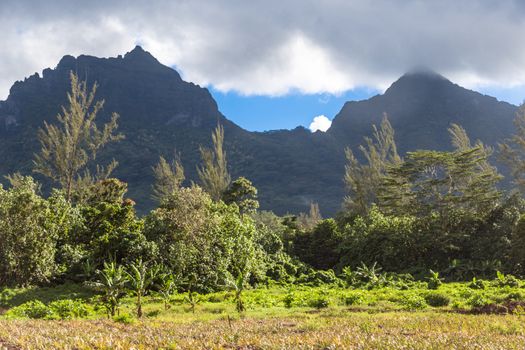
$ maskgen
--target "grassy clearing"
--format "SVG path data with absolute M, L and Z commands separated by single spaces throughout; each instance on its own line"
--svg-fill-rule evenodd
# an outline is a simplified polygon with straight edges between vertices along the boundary
M 0 348 L 47 349 L 145 349 L 154 348 L 177 349 L 217 349 L 224 348 L 247 349 L 280 349 L 284 348 L 327 349 L 345 348 L 376 349 L 522 349 L 525 342 L 525 314 L 520 307 L 505 314 L 466 314 L 477 308 L 488 305 L 503 305 L 510 300 L 525 301 L 524 288 L 505 286 L 501 287 L 490 286 L 482 290 L 471 289 L 467 283 L 445 283 L 437 290 L 428 290 L 425 283 L 415 283 L 408 291 L 389 287 L 373 289 L 353 289 L 329 286 L 314 287 L 304 286 L 259 288 L 246 291 L 244 299 L 248 309 L 241 317 L 236 311 L 231 291 L 201 295 L 193 314 L 182 293 L 172 297 L 169 309 L 165 310 L 162 301 L 154 295 L 148 296 L 143 307 L 145 317 L 140 320 L 134 317 L 135 307 L 133 297 L 126 297 L 120 309 L 120 316 L 113 320 L 107 319 L 93 292 L 78 285 L 65 285 L 53 288 L 18 289 L 3 293 L 4 315 L 0 317 Z M 28 300 L 39 300 L 48 306 L 53 300 L 76 299 L 86 307 L 87 313 L 79 318 L 60 320 L 29 319 L 11 312 Z
M 0 321 L 0 338 L 6 344 L 31 349 L 87 349 L 91 348 L 108 349 L 145 349 L 149 348 L 190 349 L 209 349 L 232 348 L 242 349 L 321 348 L 325 349 L 348 348 L 373 349 L 522 349 L 525 341 L 525 319 L 521 316 L 502 316 L 490 315 L 476 316 L 427 312 L 392 312 L 376 314 L 339 312 L 324 310 L 316 313 L 296 313 L 292 315 L 261 318 L 249 316 L 243 319 L 228 320 L 224 318 L 206 321 L 200 320 L 189 321 L 188 317 L 183 317 L 182 322 L 153 320 L 149 319 L 123 324 L 107 320 L 82 320 L 62 321 L 22 320 Z

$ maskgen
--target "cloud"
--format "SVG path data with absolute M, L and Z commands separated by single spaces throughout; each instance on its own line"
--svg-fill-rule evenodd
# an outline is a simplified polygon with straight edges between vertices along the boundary
M 309 126 L 310 131 L 313 132 L 320 131 L 324 132 L 328 130 L 330 127 L 332 123 L 333 122 L 324 115 L 320 115 L 315 117 L 314 117 L 312 121 Z
M 525 46 L 521 42 L 525 29 L 525 5 L 519 0 L 480 0 L 404 1 L 382 0 L 373 1 L 345 0 L 234 1 L 230 0 L 200 1 L 136 0 L 90 1 L 89 6 L 81 0 L 2 0 L 0 4 L 0 31 L 2 35 L 2 49 L 0 53 L 0 98 L 5 96 L 12 83 L 46 67 L 54 67 L 64 54 L 80 55 L 114 56 L 127 52 L 138 42 L 166 65 L 177 66 L 184 79 L 203 85 L 212 85 L 220 91 L 234 91 L 244 94 L 282 95 L 291 92 L 337 94 L 356 87 L 386 88 L 395 78 L 414 67 L 428 67 L 467 87 L 489 86 L 510 87 L 525 84 Z

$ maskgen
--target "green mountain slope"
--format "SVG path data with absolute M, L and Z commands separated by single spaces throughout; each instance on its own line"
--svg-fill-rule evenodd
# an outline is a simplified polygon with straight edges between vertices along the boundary
M 90 83 L 99 82 L 98 97 L 107 100 L 100 121 L 107 119 L 113 111 L 120 113 L 119 131 L 126 135 L 126 139 L 107 148 L 98 160 L 103 163 L 114 157 L 120 164 L 114 175 L 129 183 L 129 194 L 138 204 L 138 209 L 144 212 L 155 204 L 150 197 L 153 178 L 151 167 L 157 162 L 159 155 L 172 156 L 174 151 L 180 152 L 186 170 L 188 181 L 196 181 L 196 167 L 199 162 L 198 145 L 210 145 L 210 133 L 219 122 L 224 125 L 230 167 L 234 176 L 245 176 L 252 180 L 260 193 L 261 207 L 280 213 L 306 211 L 311 201 L 319 202 L 323 214 L 328 215 L 338 210 L 344 193 L 342 178 L 344 170 L 344 146 L 356 147 L 371 130 L 371 123 L 378 123 L 384 112 L 388 114 L 396 130 L 401 151 L 423 148 L 446 148 L 449 144 L 446 129 L 451 122 L 459 122 L 476 138 L 480 138 L 491 145 L 510 133 L 516 107 L 460 87 L 433 73 L 414 73 L 403 76 L 383 94 L 364 101 L 346 103 L 328 131 L 312 133 L 301 127 L 295 129 L 260 133 L 246 131 L 224 117 L 207 89 L 182 80 L 176 71 L 159 63 L 153 56 L 138 47 L 122 57 L 106 58 L 65 56 L 54 69 L 45 69 L 41 77 L 37 74 L 14 84 L 6 101 L 0 103 L 0 173 L 6 174 L 14 171 L 31 172 L 33 154 L 39 149 L 35 131 L 46 121 L 55 122 L 60 105 L 64 104 L 69 86 L 68 75 L 71 70 Z

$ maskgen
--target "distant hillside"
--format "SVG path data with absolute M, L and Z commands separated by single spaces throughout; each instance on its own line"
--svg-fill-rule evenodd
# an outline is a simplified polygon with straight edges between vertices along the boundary
M 370 131 L 372 123 L 378 123 L 384 112 L 388 114 L 396 130 L 398 142 L 402 151 L 424 148 L 446 149 L 449 144 L 446 129 L 451 122 L 461 123 L 474 138 L 479 138 L 488 143 L 494 143 L 510 133 L 516 107 L 458 86 L 435 73 L 411 73 L 400 78 L 385 93 L 364 101 L 346 103 L 327 132 L 312 133 L 301 127 L 291 130 L 264 132 L 249 132 L 232 123 L 222 115 L 208 90 L 182 80 L 176 71 L 161 64 L 147 52 L 138 47 L 122 57 L 106 58 L 65 56 L 54 69 L 45 69 L 41 77 L 37 74 L 14 84 L 6 101 L 0 102 L 0 173 L 6 174 L 17 170 L 30 174 L 33 153 L 38 150 L 36 131 L 44 121 L 55 122 L 60 105 L 64 104 L 69 85 L 68 74 L 71 69 L 90 83 L 99 83 L 98 97 L 107 100 L 101 119 L 108 118 L 111 112 L 116 111 L 121 115 L 119 130 L 127 136 L 125 140 L 108 148 L 99 161 L 115 158 L 121 163 L 115 175 L 129 183 L 129 195 L 137 201 L 139 210 L 145 211 L 155 205 L 150 196 L 150 187 L 153 180 L 151 166 L 157 162 L 159 155 L 170 157 L 176 149 L 180 153 L 189 180 L 196 180 L 196 166 L 199 161 L 198 144 L 209 145 L 211 132 L 218 122 L 224 125 L 228 155 L 233 175 L 249 177 L 259 189 L 262 208 L 280 213 L 306 211 L 310 201 L 319 202 L 323 214 L 330 215 L 339 209 L 344 192 L 342 180 L 344 168 L 344 146 L 356 147 Z

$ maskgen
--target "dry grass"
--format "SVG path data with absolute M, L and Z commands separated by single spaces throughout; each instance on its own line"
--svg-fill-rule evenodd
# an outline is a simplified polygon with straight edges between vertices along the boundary
M 335 313 L 327 310 L 319 313 L 305 313 L 267 318 L 253 316 L 230 322 L 226 319 L 205 321 L 188 319 L 168 321 L 143 320 L 128 325 L 105 320 L 46 321 L 42 320 L 0 320 L 0 348 L 45 349 L 260 349 L 470 349 L 523 349 L 525 342 L 525 317 L 513 315 L 466 315 L 431 312 L 395 312 L 376 314 L 339 312 Z

